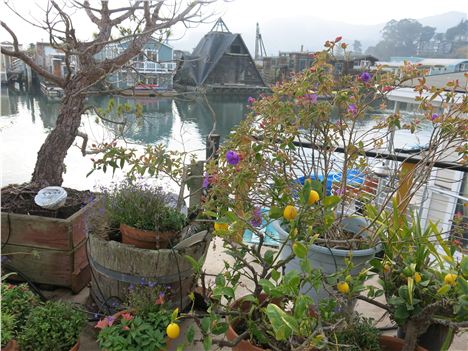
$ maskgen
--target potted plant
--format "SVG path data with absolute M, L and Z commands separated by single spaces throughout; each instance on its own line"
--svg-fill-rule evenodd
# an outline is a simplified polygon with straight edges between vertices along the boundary
M 54 349 L 66 351 L 70 350 L 75 351 L 79 350 L 79 336 L 87 321 L 85 313 L 74 308 L 69 304 L 57 301 L 48 301 L 43 304 L 34 308 L 31 312 L 18 339 L 18 344 L 22 350 L 44 350 L 49 348 L 53 345 Z
M 174 246 L 180 239 L 181 231 L 188 223 L 187 217 L 175 208 L 177 202 L 171 195 L 164 192 L 161 188 L 133 182 L 128 179 L 118 184 L 116 184 L 111 188 L 105 189 L 103 193 L 103 199 L 110 224 L 119 226 L 122 237 L 122 242 L 126 244 L 130 244 L 140 248 L 153 249 L 164 249 Z
M 2 333 L 2 345 L 10 341 L 10 345 L 6 347 L 7 351 L 9 346 L 14 351 L 16 345 L 18 336 L 20 335 L 24 328 L 29 315 L 34 308 L 40 305 L 40 300 L 29 288 L 26 284 L 13 285 L 6 282 L 6 279 L 12 274 L 9 274 L 2 277 L 1 288 L 1 297 Z
M 404 351 L 411 350 L 418 344 L 430 350 L 447 349 L 452 341 L 454 333 L 464 326 L 468 316 L 468 258 L 464 256 L 460 261 L 455 258 L 456 247 L 443 239 L 435 224 L 430 223 L 425 230 L 421 226 L 421 222 L 417 216 L 413 214 L 409 217 L 399 209 L 395 201 L 392 212 L 380 212 L 369 206 L 371 218 L 375 219 L 383 246 L 383 259 L 375 259 L 372 263 L 380 278 L 381 289 L 370 288 L 369 296 L 373 298 L 384 293 L 387 304 L 383 306 L 401 329 L 399 336 L 404 337 Z
M 162 290 L 161 287 L 151 284 L 140 284 L 130 289 L 127 305 L 125 309 L 111 316 L 107 316 L 99 321 L 96 326 L 100 331 L 98 337 L 98 341 L 100 348 L 108 351 L 121 350 L 162 350 L 166 348 L 170 339 L 176 339 L 180 332 L 179 327 L 176 321 L 178 308 L 171 312 L 165 302 L 167 291 Z

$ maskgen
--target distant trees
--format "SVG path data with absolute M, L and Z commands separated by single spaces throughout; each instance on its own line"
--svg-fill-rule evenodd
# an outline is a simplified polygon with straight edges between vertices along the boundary
M 468 34 L 468 20 L 463 20 L 455 26 L 450 28 L 444 33 L 436 33 L 436 27 L 424 26 L 416 20 L 412 19 L 403 19 L 399 21 L 394 20 L 389 21 L 382 30 L 382 35 L 383 39 L 377 44 L 368 48 L 365 53 L 374 55 L 382 59 L 388 59 L 392 56 L 415 56 L 418 52 L 418 48 L 422 43 L 426 43 L 432 40 L 439 41 L 461 41 L 461 44 L 453 45 L 452 50 L 454 55 L 466 52 L 466 37 Z
M 421 41 L 428 41 L 435 35 L 435 27 L 425 26 L 413 19 L 403 19 L 399 21 L 395 20 L 389 21 L 382 30 L 382 34 L 383 40 L 374 47 L 369 47 L 366 52 L 381 58 L 388 58 L 391 56 L 412 56 L 416 54 L 417 47 L 417 43 Z

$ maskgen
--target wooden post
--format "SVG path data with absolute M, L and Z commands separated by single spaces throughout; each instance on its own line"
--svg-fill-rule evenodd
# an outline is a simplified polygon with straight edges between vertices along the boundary
M 189 190 L 190 194 L 189 201 L 189 207 L 192 208 L 199 205 L 201 202 L 202 189 L 203 183 L 203 179 L 204 161 L 198 161 L 189 167 L 187 186 Z
M 218 134 L 211 134 L 207 136 L 206 143 L 206 159 L 208 160 L 213 157 L 213 158 L 217 158 L 217 154 L 220 144 L 220 135 Z
M 416 165 L 415 163 L 406 162 L 402 162 L 399 178 L 399 184 L 397 194 L 396 193 L 398 206 L 401 211 L 406 210 L 410 200 L 410 192 L 413 184 L 414 172 Z

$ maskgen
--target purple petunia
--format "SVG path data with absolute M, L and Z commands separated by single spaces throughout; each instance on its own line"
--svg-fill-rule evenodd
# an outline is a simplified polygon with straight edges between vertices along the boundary
M 305 94 L 304 97 L 306 99 L 311 103 L 313 104 L 317 103 L 318 95 L 314 93 L 312 94 Z
M 251 221 L 252 226 L 256 227 L 260 227 L 262 224 L 263 220 L 261 214 L 261 209 L 258 207 L 254 207 L 253 211 L 253 215 Z
M 229 164 L 233 165 L 237 165 L 240 161 L 240 157 L 238 153 L 234 151 L 231 150 L 226 153 L 226 159 Z
M 371 80 L 372 76 L 371 74 L 367 72 L 363 72 L 360 76 L 361 82 L 362 80 L 365 84 L 366 83 L 370 80 Z
M 432 113 L 431 120 L 434 121 L 438 118 L 439 118 L 439 115 L 436 113 L 434 113 L 433 115 Z
M 357 106 L 354 104 L 349 104 L 348 107 L 348 112 L 352 113 L 353 115 L 356 114 L 357 114 Z
M 247 100 L 248 103 L 251 104 L 255 102 L 256 100 L 256 99 L 250 96 L 249 96 Z

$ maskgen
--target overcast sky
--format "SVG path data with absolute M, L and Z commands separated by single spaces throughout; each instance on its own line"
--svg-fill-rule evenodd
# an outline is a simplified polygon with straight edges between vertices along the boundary
M 468 13 L 468 0 L 357 0 L 353 1 L 347 0 L 255 0 L 234 0 L 232 1 L 219 1 L 214 7 L 204 12 L 215 11 L 216 17 L 222 16 L 231 31 L 236 32 L 255 31 L 255 23 L 270 22 L 277 20 L 278 26 L 281 26 L 281 19 L 293 19 L 298 16 L 316 18 L 353 24 L 367 25 L 385 23 L 392 19 L 415 18 L 420 18 L 440 14 L 451 11 Z M 19 20 L 5 8 L 2 0 L 1 19 L 17 32 L 21 42 L 26 43 L 47 40 L 47 35 Z M 194 47 L 201 36 L 209 30 L 213 24 L 206 24 L 188 32 L 180 28 L 176 28 L 174 37 L 178 38 L 185 35 L 185 39 L 180 42 L 183 48 Z M 43 7 L 47 0 L 9 0 L 22 14 L 40 17 L 41 13 L 35 3 Z M 95 29 L 92 23 L 85 21 L 81 16 L 75 16 L 81 33 L 87 36 Z M 1 32 L 1 41 L 9 40 L 5 32 Z M 114 3 L 124 0 L 110 0 L 110 7 Z M 177 42 L 171 42 L 173 46 L 177 48 Z

